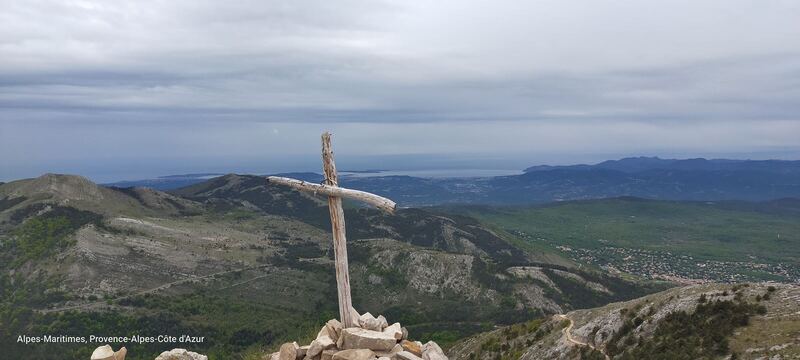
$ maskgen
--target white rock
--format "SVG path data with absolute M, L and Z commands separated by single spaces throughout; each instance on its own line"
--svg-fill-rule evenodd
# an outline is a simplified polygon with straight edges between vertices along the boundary
M 340 349 L 367 349 L 379 351 L 387 351 L 392 349 L 397 344 L 397 340 L 392 335 L 381 332 L 358 328 L 347 328 L 342 330 L 340 339 L 341 341 Z
M 391 325 L 386 327 L 383 331 L 383 332 L 391 335 L 398 341 L 403 339 L 403 332 L 400 323 L 395 323 Z
M 299 345 L 295 342 L 290 343 L 286 343 L 281 346 L 279 351 L 280 355 L 279 356 L 279 360 L 295 360 L 299 357 L 298 353 L 300 349 Z
M 96 360 L 113 358 L 114 352 L 110 345 L 102 345 L 104 346 L 97 347 L 93 352 L 90 359 L 92 360 Z
M 332 338 L 331 336 L 331 332 L 328 328 L 326 324 L 325 326 L 322 327 L 315 338 L 319 338 L 323 336 L 327 336 Z
M 344 350 L 338 352 L 333 355 L 332 360 L 371 360 L 375 359 L 375 355 L 372 350 L 364 349 L 350 349 Z
M 334 342 L 328 335 L 323 335 L 312 341 L 306 354 L 305 354 L 307 358 L 312 358 L 318 355 L 324 350 L 330 349 L 336 346 Z
M 123 347 L 115 353 L 110 345 L 104 345 L 95 349 L 91 356 L 90 360 L 124 360 L 127 352 L 127 348 Z
M 203 355 L 180 348 L 176 348 L 168 351 L 163 352 L 154 360 L 208 360 L 207 356 Z
M 399 353 L 397 352 L 403 351 L 403 347 L 398 344 L 396 344 L 391 350 L 387 351 L 375 351 L 377 357 L 387 357 L 392 358 L 394 354 Z
M 339 336 L 336 342 L 336 348 L 341 349 L 343 349 L 343 344 L 344 338 L 343 336 Z
M 307 353 L 310 347 L 310 345 L 305 345 L 307 346 L 300 346 L 297 352 L 297 357 L 300 358 L 304 357 Z
M 340 321 L 339 321 L 335 319 L 331 319 L 326 323 L 325 328 L 327 329 L 328 335 L 335 343 L 338 339 L 340 334 L 343 327 Z
M 397 353 L 396 353 L 393 358 L 393 359 L 402 360 L 422 360 L 421 358 L 410 352 L 406 351 L 402 351 Z
M 334 354 L 338 352 L 340 350 L 333 349 L 329 349 L 327 350 L 323 350 L 321 354 L 321 360 L 331 360 Z
M 279 352 L 275 352 L 270 355 L 270 360 L 279 360 L 279 356 L 280 354 Z
M 358 318 L 358 322 L 360 327 L 364 329 L 376 331 L 382 331 L 381 322 L 379 319 L 374 317 L 371 313 L 367 312 Z M 384 321 L 385 323 L 385 318 Z
M 438 344 L 430 340 L 429 342 L 422 346 L 422 360 L 448 360 L 448 358 Z
M 378 315 L 377 319 L 379 322 L 381 331 L 387 327 L 388 326 L 388 322 L 386 318 L 382 315 Z

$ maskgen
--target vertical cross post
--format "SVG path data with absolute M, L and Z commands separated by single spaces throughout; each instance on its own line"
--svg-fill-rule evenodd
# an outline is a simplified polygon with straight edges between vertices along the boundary
M 334 255 L 335 257 L 335 269 L 337 285 L 338 300 L 340 319 L 345 328 L 357 326 L 356 322 L 351 311 L 352 305 L 350 286 L 348 262 L 346 243 L 345 221 L 341 197 L 333 196 L 328 196 L 328 202 L 332 227 Z M 323 169 L 326 185 L 334 187 L 338 187 L 338 177 L 335 165 L 331 143 L 331 138 L 330 133 L 326 132 L 322 136 L 322 151 Z
M 290 178 L 271 176 L 266 177 L 269 183 L 287 186 L 299 191 L 309 192 L 318 195 L 328 195 L 328 203 L 331 218 L 335 264 L 340 320 L 345 328 L 358 326 L 356 316 L 353 310 L 351 296 L 345 230 L 345 222 L 342 204 L 342 198 L 347 198 L 371 205 L 391 215 L 396 210 L 397 204 L 389 199 L 363 191 L 338 187 L 338 180 L 331 143 L 331 136 L 327 132 L 322 135 L 322 148 L 323 170 L 326 184 L 316 184 Z

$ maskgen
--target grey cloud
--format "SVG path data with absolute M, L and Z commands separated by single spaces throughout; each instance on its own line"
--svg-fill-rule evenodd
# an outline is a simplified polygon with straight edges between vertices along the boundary
M 555 118 L 594 119 L 732 120 L 737 119 L 789 118 L 797 114 L 800 91 L 793 76 L 800 68 L 800 56 L 782 71 L 754 72 L 750 60 L 738 65 L 708 64 L 702 67 L 656 69 L 645 72 L 574 75 L 553 74 L 519 79 L 467 79 L 414 84 L 392 83 L 332 76 L 315 79 L 300 75 L 279 80 L 259 74 L 195 77 L 161 76 L 157 74 L 63 74 L 55 76 L 10 79 L 1 87 L 0 104 L 5 109 L 27 109 L 31 111 L 54 109 L 96 111 L 99 118 L 106 112 L 120 111 L 172 115 L 176 112 L 213 114 L 252 121 L 385 121 L 528 120 Z
M 399 1 L 209 1 L 30 1 L 6 3 L 0 18 L 0 162 L 40 161 L 52 152 L 79 159 L 103 150 L 90 144 L 71 144 L 63 137 L 49 135 L 50 145 L 37 141 L 35 132 L 66 131 L 116 138 L 123 127 L 127 137 L 159 133 L 149 148 L 167 149 L 178 138 L 189 156 L 209 141 L 220 144 L 214 150 L 238 156 L 249 152 L 275 150 L 290 145 L 290 141 L 230 149 L 281 127 L 281 136 L 296 143 L 328 127 L 348 132 L 359 145 L 348 149 L 352 154 L 382 147 L 391 139 L 372 140 L 375 131 L 394 133 L 417 152 L 459 152 L 478 142 L 485 153 L 543 151 L 526 140 L 534 137 L 554 151 L 575 152 L 570 142 L 583 141 L 587 152 L 665 151 L 673 143 L 681 151 L 741 151 L 800 147 L 797 140 L 783 134 L 798 128 L 800 108 L 800 8 L 795 2 L 711 1 L 573 2 Z M 109 154 L 155 156 L 157 152 L 136 148 L 136 142 L 111 141 Z M 702 141 L 694 134 L 717 135 L 710 144 L 694 144 L 679 139 Z M 769 125 L 782 131 L 763 129 L 759 140 L 741 136 Z M 438 144 L 432 135 L 446 137 L 450 130 L 460 135 Z M 23 148 L 38 147 L 25 159 Z M 491 134 L 486 142 L 475 138 L 481 134 Z M 236 139 L 217 139 L 215 133 Z

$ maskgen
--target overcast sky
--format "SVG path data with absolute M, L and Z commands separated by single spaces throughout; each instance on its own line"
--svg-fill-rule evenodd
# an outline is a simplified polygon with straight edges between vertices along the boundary
M 252 171 L 317 170 L 320 132 L 331 129 L 339 161 L 356 166 L 413 167 L 415 160 L 433 159 L 459 167 L 510 168 L 537 164 L 594 161 L 626 155 L 689 156 L 800 159 L 800 1 L 662 1 L 361 1 L 297 0 L 275 1 L 22 1 L 0 0 L 0 181 L 36 175 L 49 171 L 81 173 L 99 181 L 193 171 Z

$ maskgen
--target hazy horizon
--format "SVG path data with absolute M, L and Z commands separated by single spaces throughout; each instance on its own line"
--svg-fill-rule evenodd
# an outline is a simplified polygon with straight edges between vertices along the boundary
M 220 174 L 234 173 L 245 174 L 265 174 L 289 172 L 312 172 L 321 173 L 320 159 L 312 154 L 279 159 L 263 157 L 243 157 L 227 159 L 172 159 L 164 163 L 164 158 L 111 159 L 109 163 L 100 162 L 45 164 L 18 169 L 19 176 L 7 176 L 4 171 L 0 180 L 4 182 L 39 176 L 46 173 L 60 173 L 84 176 L 98 183 L 108 183 L 131 180 L 155 179 L 162 176 L 211 173 Z M 449 156 L 426 154 L 418 155 L 354 156 L 341 156 L 337 161 L 337 166 L 340 171 L 359 171 L 376 169 L 394 171 L 457 170 L 484 170 L 521 171 L 528 167 L 538 165 L 561 165 L 594 164 L 608 160 L 616 160 L 628 157 L 658 157 L 664 159 L 685 159 L 694 158 L 748 160 L 800 160 L 800 156 L 793 152 L 753 154 L 660 154 L 587 154 L 580 156 L 574 155 L 530 156 L 530 161 L 516 153 L 508 157 L 487 155 Z M 119 166 L 120 162 L 126 166 Z

